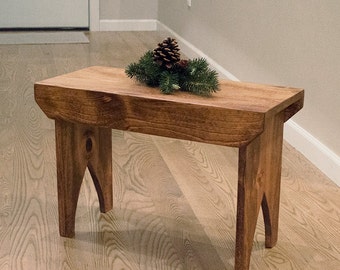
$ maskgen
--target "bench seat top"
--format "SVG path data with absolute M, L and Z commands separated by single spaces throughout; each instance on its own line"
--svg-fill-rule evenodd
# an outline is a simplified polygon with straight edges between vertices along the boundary
M 266 119 L 281 112 L 285 121 L 303 107 L 304 89 L 220 80 L 220 90 L 209 97 L 203 97 L 179 91 L 171 95 L 164 95 L 156 88 L 148 87 L 127 77 L 123 69 L 109 67 L 93 66 L 35 83 L 35 98 L 38 104 L 49 118 L 77 123 L 163 136 L 229 146 L 239 146 L 250 142 L 263 131 Z

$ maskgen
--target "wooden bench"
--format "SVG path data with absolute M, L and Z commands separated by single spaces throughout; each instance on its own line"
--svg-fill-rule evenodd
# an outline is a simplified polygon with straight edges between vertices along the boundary
M 248 269 L 255 230 L 260 207 L 262 207 L 265 224 L 265 246 L 271 248 L 276 244 L 278 236 L 279 205 L 283 135 L 284 122 L 303 107 L 304 90 L 300 89 L 226 81 L 220 81 L 220 90 L 211 97 L 201 97 L 181 92 L 171 95 L 162 95 L 158 89 L 146 87 L 126 77 L 123 70 L 109 67 L 91 67 L 42 81 L 35 84 L 35 100 L 47 116 L 55 120 L 58 191 L 59 227 L 60 236 L 73 237 L 75 228 L 75 215 L 80 188 L 87 166 L 93 179 L 98 195 L 101 213 L 112 209 L 112 146 L 111 129 L 117 129 L 239 148 L 239 154 L 235 269 Z

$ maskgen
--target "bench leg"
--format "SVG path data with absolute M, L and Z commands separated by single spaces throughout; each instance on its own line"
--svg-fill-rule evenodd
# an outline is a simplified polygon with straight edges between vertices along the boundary
M 263 133 L 249 144 L 239 148 L 239 159 L 237 211 L 236 243 L 235 256 L 235 269 L 240 270 L 244 270 L 249 269 L 250 262 L 250 258 L 259 210 L 262 204 L 263 215 L 265 223 L 266 247 L 272 247 L 276 244 L 278 232 L 279 204 L 280 189 L 282 150 L 284 116 L 282 113 L 266 120 L 265 129 Z
M 265 165 L 264 172 L 265 176 L 264 195 L 261 203 L 265 227 L 265 244 L 266 248 L 271 248 L 276 245 L 278 238 L 279 211 L 280 199 L 281 170 L 282 166 L 282 157 L 284 117 L 283 114 L 275 116 L 268 125 L 269 127 L 265 135 L 266 145 L 265 150 L 262 154 Z
M 98 196 L 100 205 L 100 210 L 103 212 L 109 211 L 112 207 L 112 152 L 111 129 L 96 128 L 83 125 L 56 120 L 55 124 L 56 134 L 56 148 L 57 170 L 58 198 L 59 224 L 59 231 L 61 236 L 68 237 L 73 237 L 75 233 L 75 216 L 80 189 L 87 165 L 94 182 Z

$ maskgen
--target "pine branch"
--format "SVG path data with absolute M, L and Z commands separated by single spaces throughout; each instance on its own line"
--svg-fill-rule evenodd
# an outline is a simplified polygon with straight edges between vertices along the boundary
M 127 75 L 131 78 L 135 77 L 136 79 L 137 80 L 150 86 L 158 86 L 159 84 L 159 80 L 161 71 L 158 65 L 154 62 L 153 58 L 153 54 L 152 51 L 148 51 L 140 58 L 138 63 L 132 63 L 128 65 L 125 71 Z
M 197 74 L 204 73 L 204 72 L 209 70 L 209 67 L 207 61 L 203 58 L 194 58 L 196 59 L 189 60 L 188 63 L 188 70 L 191 75 L 194 76 Z
M 214 92 L 218 91 L 218 75 L 216 71 L 210 69 L 206 60 L 202 58 L 197 59 L 189 60 L 186 76 L 182 83 L 181 87 L 186 91 L 196 94 L 204 96 L 210 96 Z
M 163 94 L 172 94 L 175 89 L 179 89 L 179 81 L 178 74 L 169 72 L 170 71 L 164 71 L 161 73 L 160 80 L 160 89 Z

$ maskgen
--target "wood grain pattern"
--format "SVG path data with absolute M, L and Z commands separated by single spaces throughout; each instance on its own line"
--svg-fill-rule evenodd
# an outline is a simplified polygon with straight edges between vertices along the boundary
M 176 138 L 230 146 L 240 146 L 248 143 L 262 132 L 265 119 L 289 107 L 289 113 L 285 114 L 291 116 L 300 109 L 303 103 L 303 89 L 285 88 L 238 82 L 221 81 L 219 92 L 210 98 L 198 97 L 190 94 L 178 92 L 174 95 L 163 95 L 157 89 L 144 86 L 128 78 L 122 69 L 95 66 L 35 83 L 35 97 L 37 102 L 46 115 L 51 118 L 97 126 Z
M 88 168 L 93 180 L 98 196 L 101 212 L 106 212 L 112 209 L 112 154 L 111 129 L 99 128 L 82 125 L 75 125 L 75 124 L 57 120 L 55 124 L 56 134 L 56 148 L 57 170 L 58 192 L 59 221 L 60 227 L 60 236 L 74 236 L 75 214 L 80 190 L 86 167 Z
M 249 258 L 253 243 L 253 236 L 255 232 L 258 213 L 261 205 L 264 218 L 265 228 L 265 247 L 270 248 L 275 246 L 277 242 L 279 224 L 278 226 L 280 197 L 281 169 L 283 134 L 283 128 L 285 113 L 283 111 L 275 116 L 267 120 L 264 132 L 250 144 L 239 149 L 238 186 L 238 194 L 237 198 L 238 202 L 237 213 L 236 258 L 235 265 L 241 269 L 248 269 L 250 262 Z
M 170 34 L 147 32 L 99 32 L 89 34 L 91 44 L 0 46 L 0 256 L 0 269 L 133 269 L 232 269 L 234 265 L 235 221 L 238 153 L 235 149 L 199 143 L 154 137 L 119 131 L 114 132 L 112 136 L 113 147 L 114 209 L 105 214 L 101 214 L 98 207 L 99 203 L 90 173 L 86 171 L 79 197 L 76 218 L 77 230 L 75 239 L 60 238 L 58 234 L 58 213 L 54 123 L 43 115 L 35 103 L 33 96 L 33 85 L 35 81 L 94 65 L 124 67 Z M 250 269 L 338 270 L 340 263 L 340 189 L 288 144 L 284 144 L 280 214 L 279 241 L 274 249 L 265 249 L 265 232 L 263 220 L 259 218 L 255 234 Z M 210 257 L 214 258 L 207 267 L 205 259 Z

